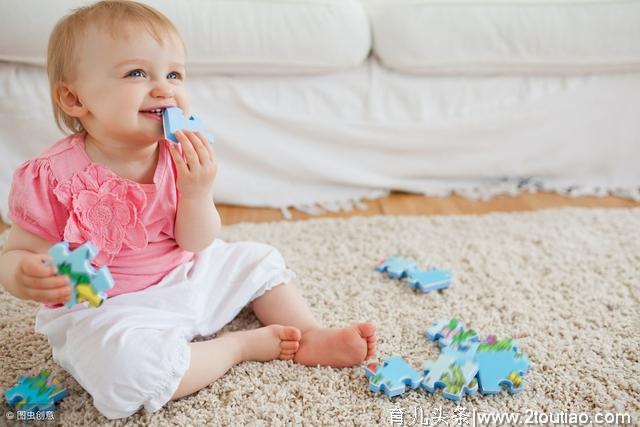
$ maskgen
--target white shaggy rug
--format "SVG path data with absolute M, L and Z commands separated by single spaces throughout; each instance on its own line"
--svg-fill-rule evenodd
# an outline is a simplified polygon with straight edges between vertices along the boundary
M 378 326 L 379 345 L 376 360 L 398 354 L 418 369 L 425 360 L 438 357 L 437 346 L 423 338 L 423 332 L 434 319 L 456 317 L 483 335 L 517 338 L 534 367 L 525 377 L 526 390 L 519 395 L 476 396 L 464 399 L 460 405 L 417 389 L 395 399 L 370 394 L 362 366 L 347 369 L 309 368 L 282 361 L 240 364 L 214 384 L 192 396 L 170 404 L 155 414 L 140 413 L 124 421 L 131 425 L 389 425 L 400 412 L 405 424 L 433 421 L 441 414 L 453 426 L 454 409 L 461 419 L 475 413 L 517 414 L 543 419 L 583 413 L 590 417 L 628 414 L 637 423 L 640 408 L 640 209 L 562 209 L 526 213 L 467 216 L 378 217 L 227 226 L 223 237 L 228 240 L 252 240 L 266 242 L 279 248 L 298 277 L 298 282 L 318 317 L 328 326 L 339 326 L 362 320 L 373 320 Z M 56 413 L 56 421 L 66 425 L 88 425 L 109 423 L 92 407 L 90 398 L 73 379 L 53 364 L 46 340 L 33 332 L 36 304 L 20 302 L 3 292 L 0 296 L 0 387 L 11 386 L 26 368 L 52 368 L 70 391 Z M 422 265 L 433 264 L 453 271 L 453 287 L 440 293 L 418 294 L 372 270 L 377 259 L 395 254 L 416 258 Z M 227 329 L 255 328 L 259 324 L 246 309 Z

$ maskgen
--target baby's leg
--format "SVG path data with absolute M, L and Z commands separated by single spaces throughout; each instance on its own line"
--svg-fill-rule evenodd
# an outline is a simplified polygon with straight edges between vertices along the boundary
M 307 304 L 294 285 L 289 283 L 277 286 L 252 302 L 252 307 L 259 320 L 266 325 L 275 324 L 295 326 L 303 333 L 299 348 L 294 357 L 294 362 L 313 366 L 318 365 L 340 367 L 344 367 L 356 365 L 373 356 L 375 349 L 375 326 L 371 323 L 357 323 L 344 328 L 324 328 L 316 320 Z
M 237 332 L 225 333 L 216 338 L 206 341 L 190 343 L 191 353 L 191 360 L 189 368 L 183 377 L 172 399 L 177 399 L 195 392 L 207 386 L 223 375 L 233 366 L 244 361 L 268 361 L 277 359 L 286 360 L 292 359 L 299 346 L 300 332 L 296 327 L 272 325 L 257 329 Z

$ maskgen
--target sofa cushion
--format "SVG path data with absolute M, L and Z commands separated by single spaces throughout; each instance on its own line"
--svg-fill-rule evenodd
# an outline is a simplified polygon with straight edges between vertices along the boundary
M 611 71 L 640 69 L 640 1 L 602 0 L 366 0 L 372 26 L 374 52 L 386 66 L 399 71 L 423 74 L 476 74 L 517 72 L 534 73 L 561 73 Z
M 361 3 L 356 0 L 148 0 L 144 2 L 163 12 L 176 24 L 183 36 L 188 49 L 189 72 L 215 72 L 239 74 L 290 74 L 332 71 L 360 64 L 370 52 L 370 28 Z M 0 28 L 0 60 L 44 65 L 46 58 L 46 47 L 50 32 L 57 20 L 73 8 L 94 2 L 90 0 L 1 0 L 0 15 L 5 17 Z

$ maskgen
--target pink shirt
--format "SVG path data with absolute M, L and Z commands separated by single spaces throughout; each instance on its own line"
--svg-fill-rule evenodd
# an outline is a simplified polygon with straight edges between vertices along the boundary
M 59 141 L 39 156 L 22 164 L 14 174 L 9 200 L 9 216 L 13 222 L 28 231 L 51 242 L 68 241 L 72 249 L 90 240 L 100 253 L 93 261 L 94 266 L 108 265 L 116 283 L 109 296 L 142 290 L 157 283 L 176 266 L 192 259 L 193 253 L 181 249 L 174 238 L 174 225 L 177 207 L 176 171 L 168 149 L 167 141 L 159 142 L 160 153 L 152 184 L 140 184 L 120 177 L 108 169 L 91 161 L 86 152 L 84 142 L 85 134 L 68 136 Z

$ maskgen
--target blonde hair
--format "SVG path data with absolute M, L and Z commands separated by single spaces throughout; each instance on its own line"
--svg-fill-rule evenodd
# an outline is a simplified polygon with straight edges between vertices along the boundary
M 69 14 L 60 20 L 53 29 L 49 39 L 47 55 L 47 71 L 49 80 L 53 111 L 56 124 L 64 133 L 68 130 L 74 133 L 84 132 L 84 128 L 78 119 L 70 116 L 64 112 L 58 103 L 58 92 L 62 83 L 70 81 L 75 77 L 75 70 L 74 65 L 77 61 L 78 42 L 82 37 L 87 28 L 97 25 L 100 29 L 108 31 L 113 38 L 119 35 L 127 24 L 141 24 L 158 42 L 162 44 L 163 37 L 167 32 L 172 33 L 180 38 L 178 30 L 166 16 L 149 6 L 129 0 L 106 0 L 75 9 Z

